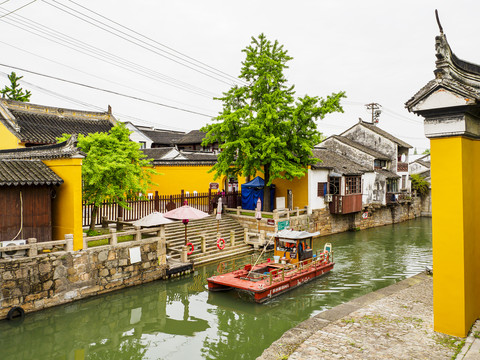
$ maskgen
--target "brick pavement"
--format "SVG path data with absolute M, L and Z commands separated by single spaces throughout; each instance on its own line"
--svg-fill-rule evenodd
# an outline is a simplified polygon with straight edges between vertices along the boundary
M 471 356 L 480 343 L 480 339 L 473 338 L 469 346 L 472 350 L 468 351 L 462 349 L 465 339 L 444 335 L 433 331 L 433 320 L 432 277 L 424 274 L 419 274 L 383 289 L 371 293 L 321 313 L 288 331 L 268 348 L 258 359 L 263 360 L 283 359 L 296 360 L 320 359 L 451 359 L 458 354 L 458 360 L 466 354 Z

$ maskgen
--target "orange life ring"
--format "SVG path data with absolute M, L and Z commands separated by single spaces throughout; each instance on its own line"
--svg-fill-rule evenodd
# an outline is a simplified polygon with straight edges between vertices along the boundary
M 190 252 L 187 252 L 187 255 L 191 255 L 194 251 L 194 245 L 190 242 L 189 242 L 185 245 L 187 246 L 191 246 L 191 248 Z
M 225 247 L 225 240 L 223 238 L 219 238 L 217 241 L 217 245 L 218 249 L 223 250 Z

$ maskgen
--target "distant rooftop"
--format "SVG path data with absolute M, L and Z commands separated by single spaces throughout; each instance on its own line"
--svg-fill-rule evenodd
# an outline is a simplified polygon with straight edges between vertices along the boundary
M 15 186 L 38 185 L 59 185 L 63 183 L 63 180 L 50 169 L 40 160 L 0 160 L 0 186 Z
M 56 137 L 61 137 L 63 133 L 70 134 L 82 134 L 86 135 L 90 133 L 101 132 L 108 132 L 115 124 L 116 120 L 110 112 L 92 112 L 52 107 L 27 103 L 4 99 L 0 99 L 0 122 L 19 139 L 22 143 L 34 145 L 49 144 L 56 144 Z

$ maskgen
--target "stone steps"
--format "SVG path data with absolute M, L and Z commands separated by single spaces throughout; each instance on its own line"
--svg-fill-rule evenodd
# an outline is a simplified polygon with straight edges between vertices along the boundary
M 204 219 L 189 222 L 187 229 L 187 235 L 188 241 L 194 245 L 194 252 L 187 258 L 193 261 L 196 265 L 208 263 L 252 253 L 255 250 L 249 245 L 244 243 L 244 231 L 242 226 L 232 218 L 224 215 L 219 225 L 219 232 L 225 240 L 225 248 L 221 251 L 217 246 L 217 221 L 213 215 L 209 217 Z M 180 251 L 184 245 L 185 241 L 185 227 L 182 222 L 176 222 L 165 226 L 166 239 L 167 245 L 167 253 L 174 259 L 180 259 Z M 235 230 L 235 245 L 231 247 L 230 236 L 230 230 Z M 205 253 L 202 253 L 201 244 L 202 236 L 205 236 L 206 244 Z

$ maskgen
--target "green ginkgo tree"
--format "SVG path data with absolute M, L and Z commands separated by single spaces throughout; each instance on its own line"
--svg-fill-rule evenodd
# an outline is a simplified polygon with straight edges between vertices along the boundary
M 344 92 L 333 93 L 325 98 L 305 96 L 295 99 L 294 86 L 288 85 L 284 72 L 288 68 L 287 64 L 292 58 L 278 41 L 269 41 L 263 33 L 258 38 L 252 37 L 251 43 L 243 51 L 245 56 L 239 77 L 246 85 L 235 85 L 218 99 L 223 102 L 223 109 L 213 122 L 202 128 L 206 135 L 202 145 L 218 142 L 220 150 L 217 163 L 212 168 L 217 179 L 220 175 L 235 176 L 254 176 L 259 172 L 264 174 L 265 185 L 263 209 L 270 209 L 270 186 L 273 180 L 278 178 L 290 180 L 304 176 L 307 171 L 307 166 L 316 163 L 319 159 L 314 159 L 312 150 L 323 138 L 317 127 L 315 120 L 324 118 L 326 114 L 334 112 L 344 112 L 339 100 L 345 96 Z
M 150 176 L 155 173 L 150 164 L 151 159 L 146 159 L 138 143 L 134 142 L 129 139 L 130 132 L 123 123 L 118 123 L 107 133 L 93 133 L 86 136 L 79 134 L 77 145 L 86 155 L 82 165 L 83 200 L 93 206 L 91 217 L 90 230 L 94 229 L 96 215 L 100 205 L 104 202 L 114 202 L 123 207 L 128 208 L 127 200 L 137 198 L 140 193 L 145 194 L 150 181 Z M 58 141 L 65 141 L 71 135 L 64 135 Z

